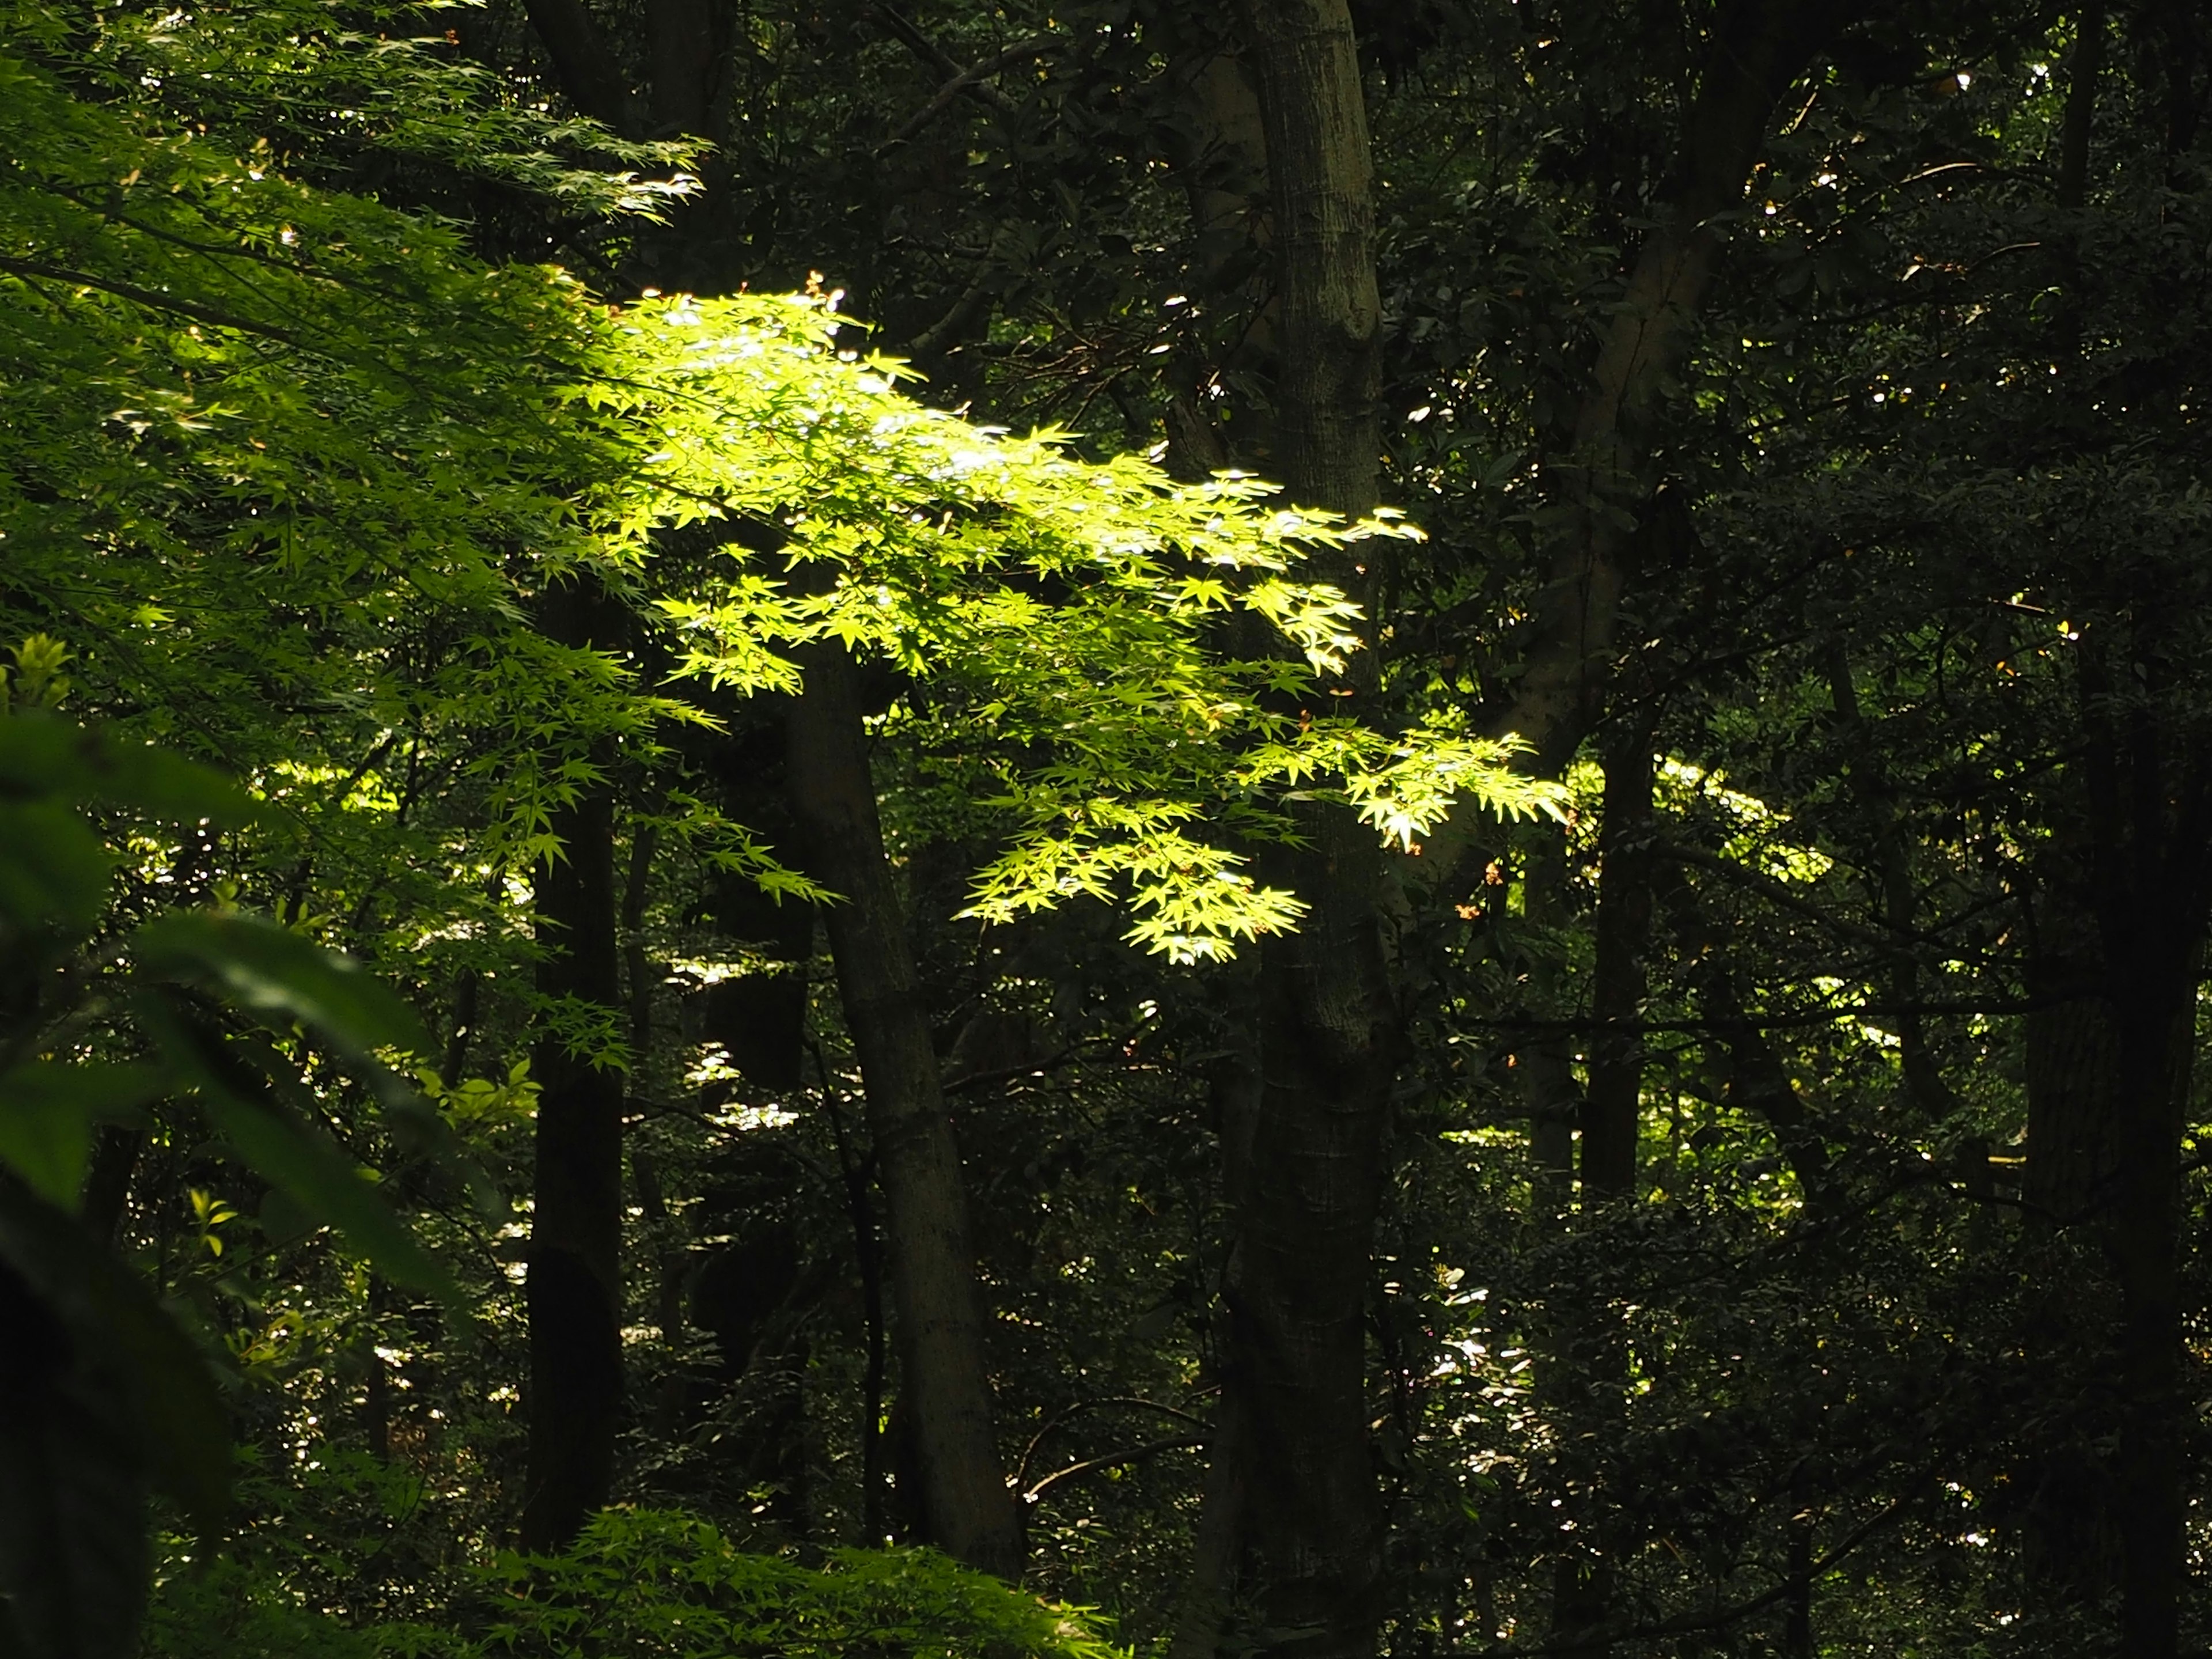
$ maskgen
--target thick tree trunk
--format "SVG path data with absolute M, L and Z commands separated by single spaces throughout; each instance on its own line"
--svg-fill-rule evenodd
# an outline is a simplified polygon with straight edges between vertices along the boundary
M 888 1262 L 903 1401 L 920 1462 L 924 1521 L 931 1541 L 965 1563 L 1011 1578 L 1020 1572 L 1024 1554 L 1020 1511 L 1005 1479 L 995 1437 L 984 1310 L 975 1270 L 963 1180 L 901 900 L 886 855 L 868 757 L 857 672 L 842 646 L 831 641 L 798 653 L 805 684 L 787 714 L 789 788 L 811 873 L 841 897 L 823 912 L 846 1017 L 858 1054 L 887 1212 Z
M 1230 386 L 1246 376 L 1269 377 L 1273 365 L 1275 309 L 1264 282 L 1271 229 L 1267 204 L 1268 177 L 1263 118 L 1252 73 L 1244 58 L 1210 39 L 1173 69 L 1187 143 L 1172 156 L 1188 201 L 1194 234 L 1184 283 L 1196 308 L 1170 372 L 1173 389 L 1166 414 L 1167 467 L 1176 477 L 1193 482 L 1231 465 L 1264 473 L 1272 471 L 1272 429 L 1264 401 L 1228 396 Z
M 583 0 L 523 0 L 532 27 L 551 59 L 562 90 L 581 113 L 625 136 L 636 136 L 641 125 L 631 91 Z
M 2108 684 L 2094 687 L 2084 766 L 2095 854 L 2094 893 L 2112 1039 L 2116 1182 L 2108 1240 L 2122 1294 L 2119 1443 L 2113 1475 L 2122 1563 L 2121 1659 L 2172 1659 L 2179 1650 L 2179 1606 L 2185 1571 L 2184 1525 L 2188 1408 L 2184 1398 L 2180 1272 L 2181 1150 L 2212 848 L 2212 756 L 2181 754 L 2152 708 L 2134 709 L 2109 726 L 2101 708 L 2118 701 Z M 2133 663 L 2148 687 L 2159 678 L 2155 659 Z
M 711 0 L 648 0 L 646 15 L 649 67 L 649 106 L 654 137 L 705 136 L 718 54 Z
M 2114 1485 L 2122 1560 L 2122 1659 L 2172 1659 L 2178 1650 L 2179 1606 L 2185 1569 L 2185 1476 L 2187 1408 L 2182 1391 L 2182 1311 L 2179 1279 L 2180 1139 L 2191 1054 L 2190 1029 L 2195 997 L 2194 956 L 2178 964 L 2159 951 L 2167 972 L 2124 972 L 2113 1022 L 2118 1040 L 2119 1199 L 2112 1229 L 2112 1247 L 2122 1290 L 2121 1428 Z
M 529 1548 L 556 1548 L 567 1543 L 609 1494 L 622 1394 L 622 1073 L 574 1053 L 558 1036 L 548 1036 L 533 1049 L 532 1073 L 538 1085 L 532 1224 L 526 1290 L 530 1338 L 527 1470 L 522 1538 Z M 537 938 L 545 955 L 536 972 L 538 994 L 601 1012 L 617 1030 L 623 1017 L 614 860 L 615 791 L 605 782 L 589 784 L 552 818 L 562 854 L 538 875 L 536 894 Z M 562 644 L 610 648 L 623 636 L 622 610 L 587 577 L 546 595 L 541 626 Z
M 1382 859 L 1375 836 L 1344 809 L 1322 807 L 1301 814 L 1307 847 L 1272 859 L 1271 878 L 1293 887 L 1311 908 L 1298 933 L 1264 943 L 1257 1024 L 1261 1095 L 1228 1282 L 1232 1431 L 1221 1452 L 1238 1458 L 1242 1478 L 1213 1482 L 1218 1503 L 1237 1498 L 1243 1593 L 1259 1610 L 1267 1651 L 1315 1656 L 1371 1653 L 1379 1615 L 1380 1505 L 1367 1433 L 1364 1316 L 1372 1230 L 1381 1196 L 1383 1134 L 1399 1040 L 1377 918 Z M 1292 499 L 1357 518 L 1376 501 L 1380 306 L 1374 268 L 1371 165 L 1363 89 L 1350 15 L 1343 0 L 1251 0 L 1247 14 L 1268 155 L 1279 313 L 1273 459 Z M 1357 593 L 1364 574 L 1347 562 L 1330 574 Z

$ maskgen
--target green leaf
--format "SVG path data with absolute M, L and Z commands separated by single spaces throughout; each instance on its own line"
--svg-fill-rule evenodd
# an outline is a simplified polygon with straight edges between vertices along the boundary
M 0 1158 L 43 1197 L 64 1208 L 73 1210 L 79 1200 L 94 1123 L 121 1118 L 159 1093 L 163 1081 L 160 1073 L 143 1066 L 33 1062 L 0 1076 Z
M 140 1020 L 155 1036 L 180 1076 L 191 1080 L 221 1137 L 256 1171 L 319 1221 L 338 1229 L 353 1249 L 391 1279 L 459 1304 L 459 1288 L 420 1245 L 346 1152 L 329 1135 L 277 1098 L 278 1089 L 299 1087 L 284 1058 L 267 1045 L 240 1038 L 228 1041 L 161 998 L 141 999 Z
M 398 995 L 350 957 L 324 949 L 265 919 L 238 914 L 181 911 L 160 917 L 133 935 L 132 954 L 143 969 L 188 982 L 219 988 L 236 1002 L 258 1012 L 283 1015 L 310 1025 L 354 1056 L 361 1057 L 382 1046 L 427 1054 L 431 1042 L 415 1014 Z
M 97 837 L 70 808 L 54 803 L 0 803 L 0 918 L 24 927 L 58 924 L 82 933 L 96 922 L 105 899 L 112 862 Z
M 99 803 L 132 808 L 167 819 L 245 822 L 262 811 L 246 793 L 222 774 L 163 750 L 40 714 L 21 714 L 0 720 L 0 795 L 59 800 L 73 805 Z

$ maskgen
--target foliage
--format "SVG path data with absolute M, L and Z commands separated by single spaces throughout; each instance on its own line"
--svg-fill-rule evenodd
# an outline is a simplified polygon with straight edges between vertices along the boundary
M 2205 747 L 2205 43 L 2191 8 L 2115 3 L 2086 72 L 2081 18 L 2003 3 L 1860 7 L 1767 123 L 1742 209 L 1717 217 L 1692 345 L 1661 397 L 1591 738 L 1554 789 L 1501 733 L 1583 517 L 1568 489 L 1583 398 L 1685 145 L 1705 41 L 1753 6 L 1359 5 L 1383 249 L 1386 490 L 1410 515 L 1340 525 L 1268 491 L 1279 316 L 1227 16 L 1150 3 L 580 7 L 638 115 L 617 133 L 577 117 L 531 6 L 63 4 L 0 10 L 0 638 L 17 641 L 0 728 L 0 1248 L 9 1335 L 0 1541 L 20 1648 L 119 1654 L 135 1605 L 143 1486 L 222 1512 L 222 1419 L 249 1453 L 226 1542 L 167 1535 L 149 1652 L 1104 1650 L 1098 1627 L 910 1551 L 855 1552 L 917 1534 L 866 1092 L 781 793 L 779 723 L 803 653 L 836 641 L 856 659 L 887 848 L 968 1181 L 1004 1440 L 1042 1589 L 1162 1639 L 1182 1613 L 1230 1305 L 1233 1134 L 1254 1069 L 1252 940 L 1302 925 L 1304 897 L 1255 878 L 1314 798 L 1345 804 L 1395 850 L 1377 896 L 1405 1042 L 1366 1328 L 1370 1412 L 1389 1517 L 1384 1640 L 1395 1652 L 2097 1652 L 2112 1620 L 2125 1312 L 2101 1165 L 2098 1021 L 2128 1012 L 2105 932 L 2130 892 L 2183 928 L 2193 890 L 2142 864 L 2112 803 L 2180 816 Z M 625 1428 L 615 1508 L 569 1558 L 498 1556 L 520 1504 L 535 1048 L 583 1049 L 623 1088 Z M 534 901 L 566 808 L 609 797 L 622 1006 L 540 997 Z M 1637 1072 L 1632 1194 L 1577 1191 L 1581 1105 L 1603 1066 Z M 2177 1306 L 2205 1301 L 2203 1068 L 2174 1099 Z M 657 27 L 700 11 L 702 114 L 661 120 Z M 1639 742 L 1658 759 L 1641 828 L 1607 824 Z M 609 597 L 606 638 L 556 638 L 551 612 L 573 592 Z M 2202 1396 L 2205 1350 L 2189 1315 L 2175 1395 Z M 2202 1503 L 2194 1427 L 2164 1458 Z
M 652 1659 L 721 1655 L 738 1659 L 837 1659 L 860 1653 L 896 1659 L 1107 1659 L 1124 1654 L 1084 1612 L 1048 1603 L 922 1550 L 836 1551 L 816 1565 L 737 1549 L 710 1523 L 673 1511 L 616 1508 L 596 1517 L 572 1549 L 550 1558 L 504 1553 L 450 1575 L 437 1599 L 438 1623 L 392 1621 L 356 1629 L 302 1605 L 277 1553 L 198 1559 L 183 1546 L 165 1565 L 144 1650 L 155 1659 L 191 1659 L 227 1652 L 277 1655 L 313 1649 L 361 1659 L 374 1655 L 466 1659 L 491 1655 L 607 1655 Z M 324 1561 L 321 1571 L 342 1574 L 347 1563 Z

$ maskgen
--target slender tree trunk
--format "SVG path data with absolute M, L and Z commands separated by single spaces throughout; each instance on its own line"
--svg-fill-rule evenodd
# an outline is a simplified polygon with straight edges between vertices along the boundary
M 847 1019 L 858 1053 L 887 1213 L 889 1268 L 902 1385 L 921 1468 L 924 1516 L 930 1540 L 967 1564 L 1012 1578 L 1020 1571 L 1024 1552 L 1018 1501 L 1008 1489 L 996 1443 L 983 1304 L 975 1271 L 964 1184 L 901 899 L 885 853 L 869 763 L 857 672 L 842 647 L 830 641 L 798 653 L 805 685 L 787 714 L 790 794 L 813 875 L 842 896 L 823 913 Z
M 1584 1212 L 1599 1212 L 1634 1196 L 1644 1060 L 1640 1021 L 1646 987 L 1645 964 L 1654 898 L 1652 725 L 1643 719 L 1614 735 L 1605 753 L 1599 902 L 1591 1002 L 1593 1023 L 1580 1145 L 1580 1200 Z M 1615 1446 L 1624 1436 L 1628 1356 L 1625 1329 L 1613 1307 L 1566 1286 L 1557 1299 L 1563 1317 L 1553 1336 L 1556 1359 L 1549 1385 L 1583 1421 L 1592 1443 Z M 1562 1557 L 1555 1579 L 1553 1622 L 1569 1659 L 1603 1659 L 1612 1646 L 1600 1637 L 1577 1638 L 1576 1633 L 1602 1627 L 1612 1615 L 1622 1541 L 1619 1507 L 1601 1491 L 1590 1492 L 1578 1520 L 1594 1557 Z
M 2094 0 L 2079 9 L 2074 19 L 2077 36 L 2066 64 L 2067 96 L 2061 124 L 2060 161 L 2057 189 L 2057 205 L 2068 211 L 2079 210 L 2084 204 L 2089 169 L 2097 82 L 2101 72 L 2106 46 L 2106 8 L 2100 0 Z
M 872 1195 L 871 1160 L 864 1159 L 852 1143 L 833 1083 L 825 1072 L 822 1084 L 854 1239 L 856 1265 L 860 1283 L 865 1331 L 865 1358 L 860 1419 L 862 1540 L 869 1548 L 887 1541 L 884 1407 L 889 1372 L 882 1269 L 882 1239 Z
M 1190 1575 L 1179 1606 L 1169 1659 L 1212 1659 L 1235 1583 L 1245 1516 L 1247 1457 L 1241 1447 L 1243 1390 L 1231 1376 L 1240 1352 L 1224 1293 L 1224 1310 L 1214 1322 L 1213 1377 L 1218 1393 L 1208 1437 L 1208 1467 Z M 1244 1038 L 1215 1065 L 1209 1079 L 1221 1152 L 1222 1198 L 1231 1216 L 1240 1214 L 1247 1194 L 1263 1092 L 1256 1051 L 1254 983 L 1239 979 L 1231 1010 L 1231 1030 Z M 1225 1264 L 1224 1291 L 1232 1285 L 1237 1265 L 1233 1257 Z
M 525 1289 L 530 1334 L 527 1472 L 521 1537 L 529 1548 L 562 1547 L 609 1495 L 622 1391 L 623 1075 L 549 1033 L 533 1049 L 532 1073 L 538 1084 L 532 1226 Z M 551 828 L 562 850 L 536 881 L 539 995 L 599 1015 L 618 1031 L 623 1019 L 614 856 L 615 787 L 604 781 L 584 785 L 573 802 L 554 812 Z M 587 577 L 547 593 L 541 623 L 550 636 L 568 645 L 613 648 L 626 631 L 622 610 Z
M 1535 746 L 1539 766 L 1552 774 L 1565 765 L 1601 712 L 1615 649 L 1614 631 L 1628 577 L 1627 559 L 1643 506 L 1652 497 L 1651 455 L 1666 388 L 1694 337 L 1696 317 L 1720 239 L 1714 216 L 1737 205 L 1779 98 L 1858 7 L 1802 0 L 1738 0 L 1718 9 L 1672 183 L 1634 261 L 1577 416 L 1571 453 L 1549 468 L 1551 500 L 1570 511 L 1534 621 L 1525 672 L 1497 729 L 1516 732 Z
M 1652 806 L 1654 776 L 1652 727 L 1641 720 L 1611 744 L 1605 757 L 1599 911 L 1592 994 L 1594 1028 L 1580 1157 L 1583 1203 L 1589 1206 L 1634 1195 L 1644 1048 L 1640 1021 L 1647 978 L 1644 961 L 1653 908 Z
M 1517 1049 L 1515 1058 L 1522 1094 L 1528 1112 L 1532 1216 L 1540 1224 L 1559 1224 L 1572 1206 L 1576 1125 L 1582 1115 L 1583 1091 L 1572 1072 L 1571 1044 L 1565 1035 L 1547 1034 Z M 1546 821 L 1534 827 L 1539 841 L 1528 855 L 1523 884 L 1523 918 L 1532 933 L 1565 927 L 1566 853 L 1565 827 Z M 1560 1013 L 1558 965 L 1546 942 L 1540 941 L 1529 971 L 1527 1005 L 1539 1018 L 1556 1018 Z

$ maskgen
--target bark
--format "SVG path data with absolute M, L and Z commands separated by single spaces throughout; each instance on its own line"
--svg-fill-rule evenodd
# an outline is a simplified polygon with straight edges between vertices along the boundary
M 2172 752 L 2179 746 L 2151 708 L 2139 708 L 2112 720 L 2101 711 L 2117 701 L 2108 684 L 2084 685 L 2092 710 L 2084 769 L 2094 853 L 2094 888 L 2114 1047 L 2113 1101 L 2118 1170 L 2109 1244 L 2121 1290 L 2120 1430 L 2113 1487 L 2122 1557 L 2122 1659 L 2172 1659 L 2178 1651 L 2180 1594 L 2185 1574 L 2184 1479 L 2190 1410 L 2183 1396 L 2179 1244 L 2182 1134 L 2191 1056 L 2196 988 L 2206 925 L 2208 862 L 2212 862 L 2212 756 Z
M 863 1160 L 852 1143 L 833 1081 L 824 1073 L 822 1085 L 854 1242 L 856 1264 L 860 1284 L 865 1328 L 865 1364 L 859 1437 L 862 1449 L 861 1486 L 861 1527 L 863 1544 L 873 1548 L 889 1541 L 885 1494 L 884 1409 L 888 1370 L 882 1262 L 882 1242 L 872 1193 L 871 1160 Z
M 1640 1019 L 1646 986 L 1645 958 L 1653 908 L 1655 866 L 1652 854 L 1653 729 L 1649 716 L 1615 733 L 1604 755 L 1603 817 L 1600 836 L 1601 876 L 1591 1001 L 1593 1024 L 1581 1119 L 1580 1204 L 1584 1212 L 1601 1210 L 1634 1196 L 1644 1059 Z M 1629 1358 L 1625 1329 L 1615 1309 L 1574 1285 L 1563 1285 L 1555 1293 L 1556 1327 L 1547 1334 L 1553 1360 L 1547 1382 L 1571 1421 L 1579 1417 L 1584 1437 L 1606 1445 L 1623 1438 Z M 1569 1659 L 1601 1659 L 1613 1647 L 1599 1632 L 1609 1623 L 1620 1577 L 1621 1527 L 1618 1507 L 1595 1490 L 1584 1497 L 1577 1518 L 1592 1553 L 1561 1556 L 1555 1571 L 1553 1622 L 1559 1650 Z
M 622 1406 L 622 1074 L 549 1035 L 531 1052 L 531 1073 L 538 1081 L 538 1129 L 526 1300 L 531 1328 L 529 1479 L 522 1507 L 522 1539 L 529 1548 L 560 1548 L 605 1501 L 615 1474 L 615 1429 Z M 587 783 L 552 819 L 561 853 L 538 878 L 538 994 L 603 1012 L 618 1031 L 623 1012 L 615 902 L 615 791 L 611 783 Z M 612 648 L 624 633 L 622 610 L 587 577 L 547 594 L 541 624 L 561 644 Z M 605 769 L 614 757 L 601 751 L 592 757 Z
M 1367 1437 L 1364 1315 L 1373 1225 L 1381 1195 L 1383 1134 L 1399 1040 L 1379 927 L 1381 853 L 1373 834 L 1340 807 L 1301 809 L 1304 848 L 1271 858 L 1270 879 L 1292 886 L 1310 908 L 1298 933 L 1263 944 L 1257 1022 L 1260 1100 L 1228 1280 L 1230 1446 L 1242 1478 L 1216 1482 L 1217 1506 L 1237 1493 L 1243 1591 L 1259 1613 L 1264 1651 L 1318 1656 L 1371 1653 L 1379 1615 L 1381 1507 Z M 1380 307 L 1376 283 L 1371 165 L 1364 94 L 1351 21 L 1344 0 L 1251 0 L 1247 16 L 1268 155 L 1279 326 L 1273 462 L 1293 500 L 1358 517 L 1376 500 Z M 1347 562 L 1330 574 L 1357 592 L 1365 573 Z
M 1269 410 L 1263 401 L 1224 395 L 1231 380 L 1249 376 L 1268 379 L 1273 366 L 1276 305 L 1263 286 L 1271 240 L 1265 123 L 1252 70 L 1243 56 L 1211 40 L 1176 69 L 1176 124 L 1184 140 L 1171 158 L 1187 198 L 1194 231 L 1192 258 L 1183 279 L 1197 312 L 1171 368 L 1173 386 L 1166 418 L 1169 471 L 1189 482 L 1232 465 L 1269 472 L 1273 446 Z M 1218 330 L 1242 314 L 1242 327 L 1224 343 Z
M 2031 1214 L 2047 1225 L 2066 1227 L 2089 1221 L 2111 1204 L 2117 1167 L 2114 1089 L 2118 1057 L 2106 994 L 2096 920 L 2080 887 L 2082 872 L 2065 867 L 2073 861 L 2054 857 L 2045 863 L 2043 888 L 2033 912 L 2034 950 L 2027 976 L 2034 1004 L 2024 1020 L 2027 1137 L 2021 1194 Z
M 525 0 L 525 8 L 533 29 L 551 60 L 562 90 L 580 112 L 625 136 L 636 137 L 641 125 L 635 100 L 616 59 L 582 0 Z
M 968 1565 L 1010 1577 L 1021 1571 L 1024 1549 L 1019 1508 L 1006 1481 L 995 1437 L 984 1309 L 975 1273 L 965 1188 L 902 902 L 884 848 L 868 757 L 857 672 L 842 647 L 833 641 L 798 653 L 805 686 L 787 713 L 788 776 L 793 813 L 805 842 L 810 872 L 842 897 L 823 913 L 843 1005 L 865 1082 L 866 1114 L 885 1200 L 889 1274 L 902 1390 L 920 1466 L 924 1524 L 931 1541 Z
M 717 57 L 710 0 L 648 0 L 646 15 L 648 53 L 650 118 L 655 137 L 705 135 L 713 79 Z
M 1268 942 L 1262 952 L 1259 1045 L 1262 1070 L 1260 1113 L 1229 1290 L 1237 1447 L 1243 1458 L 1243 1585 L 1271 1636 L 1266 1650 L 1306 1656 L 1370 1653 L 1378 1615 L 1381 1512 L 1369 1437 L 1364 1364 L 1370 1248 L 1382 1182 L 1382 1144 L 1399 1038 L 1376 920 L 1374 836 L 1348 813 L 1320 809 L 1302 815 L 1310 853 L 1286 862 L 1290 878 L 1311 908 L 1296 935 Z
M 532 1223 L 526 1289 L 530 1354 L 527 1470 L 521 1537 L 532 1549 L 556 1548 L 567 1543 L 609 1494 L 622 1393 L 623 1076 L 549 1035 L 532 1051 L 532 1073 L 538 1084 Z M 538 877 L 536 934 L 544 953 L 535 979 L 538 994 L 602 1011 L 618 1030 L 623 1016 L 614 860 L 615 792 L 611 783 L 587 784 L 551 820 L 562 852 Z M 562 643 L 611 649 L 623 635 L 623 616 L 615 603 L 586 578 L 547 594 L 540 625 Z
M 1295 501 L 1357 517 L 1370 511 L 1377 500 L 1381 309 L 1375 266 L 1375 220 L 1370 137 L 1352 27 L 1344 0 L 1250 0 L 1252 65 L 1260 90 L 1273 211 L 1279 314 L 1275 453 L 1281 481 Z
M 1214 1323 L 1214 1382 L 1219 1390 L 1208 1435 L 1208 1467 L 1192 1568 L 1178 1608 L 1169 1659 L 1212 1659 L 1234 1590 L 1239 1546 L 1244 1523 L 1246 1457 L 1242 1449 L 1241 1389 L 1231 1378 L 1238 1352 L 1224 1294 L 1223 1312 Z M 1258 1057 L 1250 1040 L 1257 1036 L 1251 985 L 1243 983 L 1231 1012 L 1231 1029 L 1245 1038 L 1217 1064 L 1209 1080 L 1221 1151 L 1222 1199 L 1232 1214 L 1238 1214 L 1248 1194 L 1262 1091 Z M 1224 1289 L 1234 1279 L 1234 1259 L 1225 1265 Z

